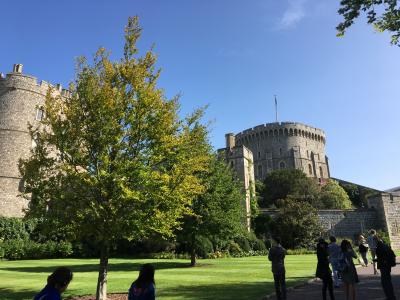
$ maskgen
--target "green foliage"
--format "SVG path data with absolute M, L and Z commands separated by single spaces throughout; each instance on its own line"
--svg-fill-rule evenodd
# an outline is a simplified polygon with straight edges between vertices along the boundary
M 240 246 L 241 250 L 245 252 L 249 252 L 252 249 L 249 242 L 248 238 L 245 236 L 237 236 L 239 237 L 235 237 L 234 241 Z
M 235 241 L 230 241 L 228 245 L 228 250 L 230 254 L 231 255 L 233 256 L 241 254 L 243 251 L 238 243 L 234 242 Z
M 29 220 L 24 220 L 20 218 L 8 217 L 0 217 L 0 241 L 15 240 L 26 240 L 30 238 L 30 236 L 35 229 L 37 225 L 37 219 Z
M 206 188 L 204 193 L 198 196 L 193 202 L 191 208 L 193 213 L 185 217 L 183 222 L 182 229 L 178 234 L 178 240 L 182 245 L 183 251 L 192 251 L 194 242 L 198 236 L 206 237 L 210 240 L 214 242 L 214 248 L 218 248 L 234 236 L 243 231 L 245 219 L 244 212 L 244 202 L 245 196 L 239 183 L 235 178 L 230 168 L 225 163 L 216 156 L 212 155 L 207 169 L 208 171 L 201 174 L 202 183 Z
M 277 216 L 272 222 L 272 234 L 281 238 L 282 244 L 285 248 L 291 249 L 300 248 L 310 248 L 314 246 L 316 238 L 319 236 L 322 230 L 316 209 L 310 204 L 306 202 L 300 202 L 292 198 L 288 198 L 281 202 L 281 207 Z
M 214 252 L 213 245 L 211 241 L 206 237 L 202 236 L 196 236 L 195 247 L 196 253 L 199 257 L 206 258 L 209 254 Z
M 328 209 L 349 209 L 353 206 L 346 191 L 341 187 L 337 181 L 329 179 L 326 184 L 321 187 L 321 192 L 319 196 L 319 202 L 322 207 Z
M 279 200 L 285 199 L 289 196 L 311 203 L 315 206 L 317 206 L 317 201 L 319 189 L 317 183 L 312 179 L 307 177 L 301 170 L 295 169 L 283 169 L 281 170 L 276 170 L 268 174 L 264 182 L 265 190 L 264 188 L 263 197 L 264 201 L 261 206 L 267 207 L 273 205 L 279 207 Z
M 269 234 L 271 227 L 272 218 L 268 215 L 264 214 L 259 214 L 253 221 L 252 227 L 254 230 L 254 232 L 258 237 L 266 240 Z
M 288 249 L 287 251 L 287 255 L 301 255 L 312 254 L 316 254 L 316 250 L 311 249 L 307 248 L 299 248 L 295 249 Z
M 391 33 L 391 43 L 399 45 L 400 31 L 400 7 L 397 3 L 397 1 L 389 0 L 341 0 L 340 4 L 341 6 L 338 11 L 339 14 L 343 16 L 344 20 L 337 26 L 338 36 L 343 36 L 346 30 L 353 25 L 354 21 L 360 16 L 360 13 L 366 13 L 368 24 L 372 24 L 379 32 L 387 31 Z
M 48 241 L 44 243 L 39 243 L 29 240 L 8 240 L 0 243 L 0 253 L 2 254 L 2 258 L 13 260 L 28 259 L 61 258 L 71 256 L 73 252 L 71 243 L 67 242 L 62 242 Z

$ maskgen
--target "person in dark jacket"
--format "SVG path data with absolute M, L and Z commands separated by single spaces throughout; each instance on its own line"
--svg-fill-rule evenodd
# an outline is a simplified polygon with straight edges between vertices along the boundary
M 274 281 L 276 293 L 277 300 L 286 300 L 286 292 L 285 271 L 284 260 L 286 253 L 286 249 L 283 248 L 280 243 L 281 243 L 280 238 L 276 237 L 273 240 L 274 244 L 271 248 L 269 252 L 268 257 L 272 264 L 272 272 L 274 277 Z
M 342 251 L 340 262 L 341 260 L 341 265 L 345 265 L 347 267 L 343 270 L 341 270 L 342 279 L 345 288 L 346 300 L 356 300 L 356 293 L 355 284 L 359 282 L 359 280 L 355 266 L 353 261 L 353 257 L 357 259 L 357 256 L 352 248 L 351 244 L 347 239 L 342 240 L 340 247 Z
M 317 260 L 318 258 L 316 273 L 316 277 L 320 278 L 323 282 L 322 289 L 322 294 L 323 300 L 326 300 L 326 294 L 327 288 L 329 291 L 330 299 L 333 300 L 335 299 L 333 292 L 333 284 L 331 271 L 329 267 L 328 250 L 328 244 L 325 240 L 321 238 L 318 242 L 317 247 Z
M 392 266 L 390 260 L 391 252 L 389 246 L 384 243 L 378 236 L 375 236 L 377 248 L 376 246 L 376 255 L 377 269 L 379 269 L 381 274 L 381 283 L 387 300 L 396 300 L 396 297 L 394 293 L 391 277 L 391 270 Z
M 47 284 L 34 298 L 34 300 L 61 300 L 61 295 L 67 288 L 73 277 L 72 271 L 68 268 L 64 267 L 58 267 L 52 274 L 48 276 L 47 280 Z
M 155 283 L 154 276 L 155 270 L 152 264 L 143 264 L 140 270 L 138 278 L 133 282 L 129 290 L 128 295 L 128 300 L 155 300 Z

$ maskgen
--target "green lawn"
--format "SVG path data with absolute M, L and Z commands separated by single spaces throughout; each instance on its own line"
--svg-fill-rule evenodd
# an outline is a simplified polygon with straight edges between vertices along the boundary
M 187 260 L 161 260 L 127 259 L 110 259 L 108 289 L 110 293 L 127 291 L 131 283 L 137 276 L 137 271 L 142 263 L 153 263 L 156 268 L 157 299 L 165 300 L 180 299 L 192 300 L 211 299 L 215 300 L 232 299 L 247 299 L 256 300 L 273 291 L 273 282 L 270 264 L 265 257 L 251 257 L 247 258 L 230 258 L 214 260 L 199 260 L 199 267 L 189 268 Z M 0 261 L 0 299 L 4 300 L 13 299 L 32 299 L 33 295 L 42 288 L 49 273 L 59 266 L 70 266 L 74 273 L 74 278 L 64 296 L 94 294 L 96 285 L 98 260 L 92 259 L 55 259 L 51 260 Z M 314 275 L 316 263 L 316 255 L 292 255 L 286 257 L 287 281 L 289 286 L 306 280 Z

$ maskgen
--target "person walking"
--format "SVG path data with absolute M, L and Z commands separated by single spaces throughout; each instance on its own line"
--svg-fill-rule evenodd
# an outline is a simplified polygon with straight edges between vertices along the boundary
M 268 254 L 268 258 L 272 264 L 272 271 L 274 279 L 275 288 L 277 300 L 286 300 L 286 292 L 285 271 L 284 260 L 287 250 L 282 247 L 280 243 L 281 243 L 280 238 L 276 237 L 272 239 L 274 244 L 270 249 Z
M 367 238 L 367 242 L 369 247 L 372 259 L 373 269 L 374 275 L 378 274 L 377 273 L 376 262 L 376 247 L 377 249 L 376 240 L 376 231 L 373 229 L 371 229 Z
M 367 259 L 368 248 L 369 248 L 367 243 L 363 235 L 359 235 L 358 240 L 358 245 L 359 251 L 361 258 L 360 262 L 362 266 L 367 267 L 368 265 L 368 257 Z
M 143 264 L 140 269 L 138 278 L 132 283 L 130 288 L 128 292 L 128 300 L 155 300 L 155 282 L 154 278 L 155 270 L 152 264 Z
M 341 243 L 341 248 L 342 252 L 341 257 L 339 260 L 339 270 L 342 276 L 342 280 L 344 284 L 345 288 L 346 300 L 356 300 L 356 295 L 355 284 L 359 282 L 357 272 L 352 258 L 358 258 L 354 251 L 349 241 L 345 239 Z
M 335 299 L 333 291 L 333 287 L 332 276 L 331 271 L 329 267 L 328 252 L 328 244 L 325 240 L 321 238 L 318 242 L 317 247 L 317 257 L 318 263 L 317 261 L 316 277 L 320 278 L 323 282 L 322 289 L 322 296 L 323 300 L 327 300 L 326 294 L 327 288 L 329 291 L 329 295 L 331 300 Z
M 34 298 L 34 300 L 62 300 L 61 295 L 67 288 L 73 277 L 73 273 L 69 268 L 65 267 L 58 267 L 52 274 L 48 276 L 47 280 L 47 284 Z
M 376 235 L 376 244 L 377 246 L 376 251 L 376 255 L 377 267 L 380 271 L 381 275 L 381 284 L 385 295 L 387 300 L 396 300 L 396 297 L 394 293 L 391 277 L 391 268 L 396 265 L 396 258 L 394 253 L 392 249 L 387 245 Z
M 330 243 L 328 246 L 329 261 L 330 261 L 332 268 L 333 280 L 335 289 L 336 287 L 337 289 L 340 285 L 338 270 L 338 262 L 341 254 L 341 250 L 340 246 L 336 244 L 336 239 L 333 235 L 329 237 Z

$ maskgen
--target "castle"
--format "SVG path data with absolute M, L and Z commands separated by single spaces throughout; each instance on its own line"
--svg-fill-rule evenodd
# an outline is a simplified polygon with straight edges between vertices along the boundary
M 4 76 L 0 75 L 0 215 L 18 217 L 23 216 L 23 209 L 27 207 L 27 200 L 18 196 L 23 190 L 24 183 L 19 172 L 18 167 L 19 159 L 28 157 L 31 149 L 34 145 L 28 130 L 28 124 L 37 125 L 42 118 L 44 113 L 43 106 L 49 87 L 53 87 L 56 91 L 65 96 L 69 93 L 59 85 L 53 86 L 44 81 L 38 82 L 36 78 L 22 73 L 23 69 L 23 65 L 19 64 L 15 64 L 12 72 Z
M 249 217 L 251 197 L 255 197 L 255 180 L 263 180 L 268 173 L 274 170 L 286 168 L 294 168 L 299 169 L 309 176 L 322 183 L 330 177 L 329 163 L 325 151 L 326 136 L 322 130 L 299 123 L 284 122 L 280 123 L 276 122 L 258 126 L 243 131 L 235 135 L 231 133 L 226 134 L 226 147 L 218 151 L 235 171 L 242 183 L 246 192 L 244 203 Z M 22 73 L 23 68 L 22 64 L 15 64 L 12 72 L 6 75 L 0 75 L 0 216 L 15 217 L 23 216 L 28 203 L 24 198 L 17 196 L 24 190 L 24 183 L 18 169 L 18 160 L 30 156 L 30 151 L 35 145 L 30 136 L 27 124 L 38 125 L 44 114 L 43 106 L 50 87 L 57 93 L 63 97 L 68 97 L 69 93 L 58 84 L 54 86 L 44 81 L 38 82 L 36 78 Z M 325 210 L 319 211 L 321 222 L 328 232 L 341 236 L 352 236 L 369 228 L 383 229 L 388 232 L 393 248 L 400 249 L 400 187 L 386 192 L 379 192 L 369 200 L 368 208 L 345 210 Z

